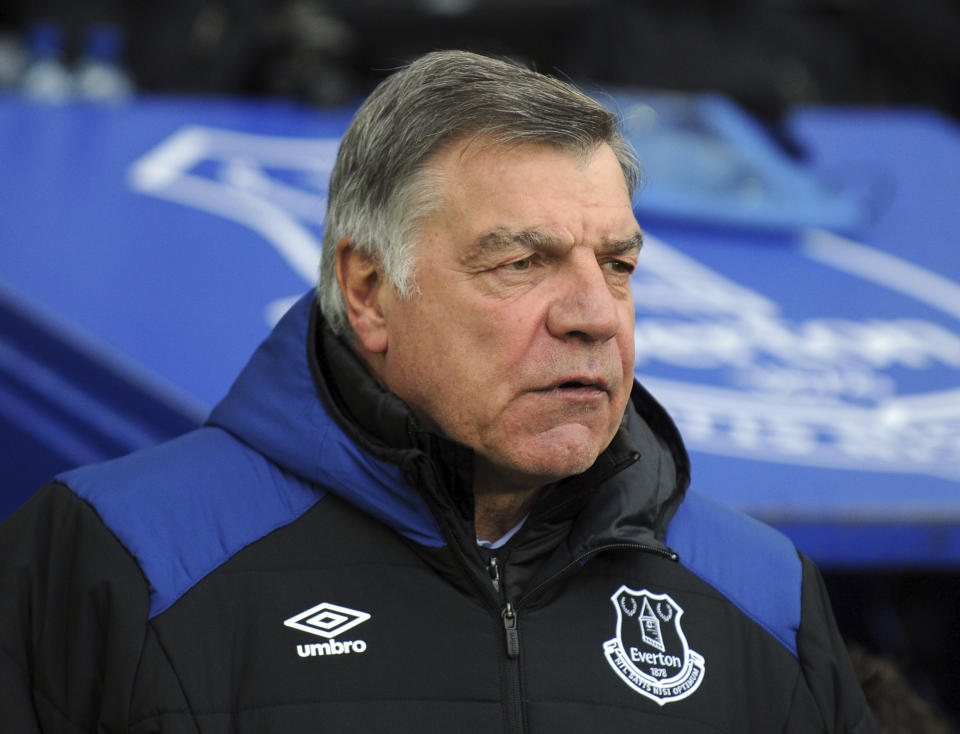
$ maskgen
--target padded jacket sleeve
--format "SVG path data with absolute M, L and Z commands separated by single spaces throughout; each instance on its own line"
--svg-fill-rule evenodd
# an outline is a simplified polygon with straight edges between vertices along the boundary
M 791 715 L 785 734 L 809 734 L 814 730 L 833 734 L 879 734 L 879 728 L 870 711 L 849 659 L 845 644 L 838 631 L 823 580 L 816 566 L 801 553 L 803 568 L 801 625 L 797 635 L 798 652 L 802 674 L 795 691 Z M 819 727 L 812 730 L 810 722 L 820 722 Z
M 127 729 L 129 700 L 147 627 L 148 588 L 137 564 L 109 531 L 92 508 L 59 483 L 46 486 L 0 526 L 0 717 L 5 730 L 26 734 L 39 733 L 119 732 Z

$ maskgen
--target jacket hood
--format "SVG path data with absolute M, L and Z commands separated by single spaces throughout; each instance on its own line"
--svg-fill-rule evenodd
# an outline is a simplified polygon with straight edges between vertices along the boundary
M 309 358 L 311 313 L 315 307 L 313 291 L 304 295 L 283 317 L 273 331 L 255 352 L 222 401 L 214 409 L 206 423 L 226 430 L 292 474 L 323 487 L 391 526 L 407 537 L 427 546 L 441 546 L 445 543 L 433 515 L 423 498 L 405 486 L 400 465 L 375 456 L 358 446 L 331 417 L 318 396 Z
M 422 545 L 437 547 L 447 543 L 437 521 L 438 510 L 456 515 L 464 522 L 472 522 L 472 450 L 419 427 L 403 400 L 379 387 L 350 349 L 328 330 L 310 291 L 291 308 L 257 350 L 224 399 L 214 409 L 207 423 L 225 429 L 290 473 L 323 487 Z M 660 541 L 689 481 L 689 463 L 680 436 L 668 415 L 640 385 L 635 383 L 622 429 L 590 470 L 545 490 L 531 512 L 546 529 L 559 522 L 567 525 L 566 542 L 570 551 L 580 556 L 599 543 L 636 542 L 638 529 Z M 422 481 L 425 474 L 440 481 Z

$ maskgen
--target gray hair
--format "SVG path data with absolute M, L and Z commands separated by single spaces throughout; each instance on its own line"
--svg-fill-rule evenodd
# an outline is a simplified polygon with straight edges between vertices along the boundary
M 351 331 L 342 294 L 336 282 L 335 261 L 337 243 L 347 235 L 354 249 L 380 262 L 385 279 L 405 298 L 411 294 L 418 224 L 442 202 L 442 181 L 428 169 L 431 159 L 448 146 L 468 136 L 490 145 L 545 144 L 585 156 L 606 142 L 618 157 L 631 198 L 641 181 L 638 160 L 622 134 L 617 115 L 571 85 L 509 62 L 461 51 L 443 51 L 426 54 L 380 83 L 357 111 L 341 143 L 329 184 L 328 207 L 324 228 L 318 298 L 324 316 L 335 333 L 346 336 Z

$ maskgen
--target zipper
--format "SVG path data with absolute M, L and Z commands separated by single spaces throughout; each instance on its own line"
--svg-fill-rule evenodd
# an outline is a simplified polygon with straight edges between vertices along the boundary
M 520 646 L 517 628 L 517 614 L 512 604 L 507 600 L 503 609 L 502 618 L 506 635 L 507 658 L 502 666 L 504 687 L 504 715 L 505 731 L 517 734 L 523 734 L 526 730 L 519 657 L 520 653 Z
M 504 626 L 507 657 L 513 659 L 519 657 L 519 635 L 517 629 L 517 612 L 511 601 L 506 598 L 506 592 L 503 586 L 499 562 L 496 555 L 491 555 L 488 562 L 488 570 L 493 588 L 500 596 L 502 606 L 500 614 Z
M 492 586 L 499 596 L 502 606 L 500 614 L 504 632 L 506 658 L 501 663 L 501 673 L 503 685 L 503 703 L 505 731 L 518 734 L 522 734 L 526 729 L 525 725 L 520 668 L 520 643 L 518 627 L 518 614 L 512 602 L 508 599 L 499 561 L 496 555 L 490 555 L 487 567 Z
M 428 494 L 429 504 L 453 555 L 466 577 L 472 579 L 483 597 L 487 598 L 498 611 L 504 629 L 506 654 L 500 661 L 505 731 L 511 734 L 522 734 L 526 731 L 519 661 L 520 648 L 516 611 L 512 603 L 507 599 L 499 562 L 495 554 L 490 555 L 487 566 L 490 587 L 484 584 L 455 538 L 454 530 L 446 520 L 444 513 L 438 511 Z M 437 478 L 430 460 L 425 460 L 425 471 L 430 473 L 432 480 Z
M 501 583 L 499 563 L 496 555 L 491 555 L 488 562 L 488 572 L 490 576 L 492 586 L 499 596 L 501 594 Z
M 520 653 L 519 640 L 519 635 L 517 629 L 517 613 L 510 601 L 506 603 L 502 613 L 502 617 L 506 634 L 506 646 L 508 658 L 513 659 L 518 658 Z
M 597 547 L 589 552 L 581 554 L 562 568 L 526 592 L 520 600 L 521 603 L 529 599 L 546 586 L 557 581 L 573 569 L 579 566 L 586 560 L 601 552 L 615 550 L 636 550 L 658 556 L 674 562 L 679 562 L 679 556 L 675 551 L 665 546 L 657 546 L 639 543 L 613 543 Z

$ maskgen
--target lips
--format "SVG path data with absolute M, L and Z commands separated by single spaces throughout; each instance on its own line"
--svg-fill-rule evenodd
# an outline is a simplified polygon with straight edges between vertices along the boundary
M 556 390 L 569 391 L 597 391 L 608 392 L 609 386 L 607 380 L 601 377 L 587 376 L 575 376 L 573 377 L 566 377 L 556 381 L 547 387 L 546 391 Z

